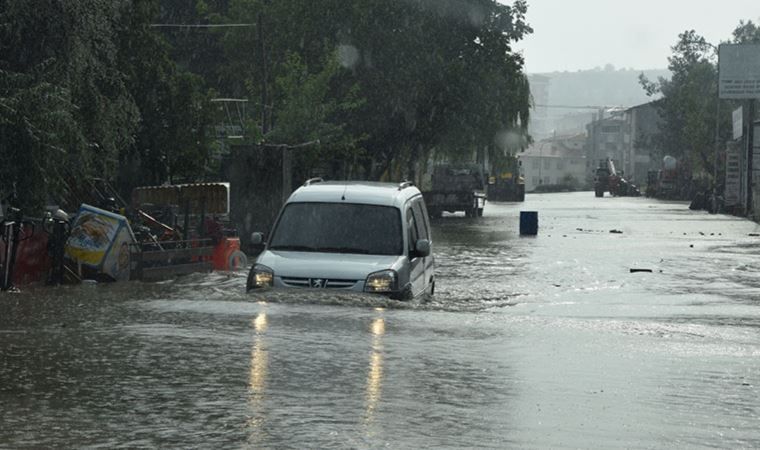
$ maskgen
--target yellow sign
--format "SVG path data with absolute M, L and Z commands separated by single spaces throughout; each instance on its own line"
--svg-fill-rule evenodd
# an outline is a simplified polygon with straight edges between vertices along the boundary
M 115 280 L 128 280 L 130 275 L 130 245 L 136 241 L 125 217 L 97 208 L 83 204 L 73 225 L 71 233 L 65 248 L 66 255 L 71 259 L 97 270 L 101 273 L 109 276 Z
M 120 225 L 118 219 L 111 217 L 89 208 L 83 207 L 75 222 L 69 239 L 67 243 L 66 252 L 69 257 L 82 263 L 96 267 L 100 266 L 115 237 Z

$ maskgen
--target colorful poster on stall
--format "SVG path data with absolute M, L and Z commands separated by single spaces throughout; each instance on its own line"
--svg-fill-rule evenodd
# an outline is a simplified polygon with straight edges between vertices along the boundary
M 104 263 L 101 272 L 109 276 L 117 281 L 128 281 L 130 278 L 130 245 L 136 241 L 132 236 L 130 227 L 127 225 L 121 227 L 115 239 L 111 248 L 108 252 Z
M 73 224 L 71 233 L 66 246 L 66 255 L 73 260 L 118 280 L 129 279 L 129 261 L 130 245 L 136 241 L 125 217 L 83 203 Z

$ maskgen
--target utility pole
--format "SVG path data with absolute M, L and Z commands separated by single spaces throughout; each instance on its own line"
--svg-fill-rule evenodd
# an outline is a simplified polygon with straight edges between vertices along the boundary
M 266 140 L 266 136 L 271 130 L 271 115 L 269 111 L 268 80 L 268 61 L 265 42 L 264 23 L 264 13 L 262 9 L 258 14 L 257 21 L 257 35 L 259 43 L 259 49 L 260 59 L 259 64 L 261 72 L 261 125 L 262 135 Z M 282 184 L 281 191 L 282 201 L 285 202 L 291 193 L 292 185 L 292 157 L 290 148 L 287 146 L 281 146 L 282 156 L 281 160 L 282 170 Z
M 747 152 L 748 157 L 747 162 L 748 173 L 747 176 L 747 215 L 750 217 L 754 216 L 754 195 L 753 190 L 755 185 L 754 180 L 754 163 L 755 137 L 754 133 L 755 129 L 756 100 L 750 98 L 749 102 L 747 142 L 748 147 Z
M 720 62 L 718 65 L 718 74 L 716 78 L 716 104 L 715 127 L 715 149 L 714 160 L 713 183 L 712 195 L 710 213 L 714 214 L 718 212 L 717 193 L 718 171 L 720 144 L 720 105 L 721 101 L 720 94 Z
M 290 190 L 292 187 L 292 174 L 291 170 L 292 164 L 292 151 L 303 148 L 314 146 L 321 144 L 320 140 L 311 141 L 293 145 L 285 144 L 261 144 L 260 146 L 264 148 L 270 148 L 282 151 L 282 167 L 283 189 L 282 195 L 283 201 L 286 201 L 290 194 Z
M 268 85 L 267 81 L 268 77 L 268 71 L 266 49 L 264 41 L 263 18 L 263 13 L 261 10 L 258 14 L 257 25 L 257 35 L 259 43 L 259 47 L 260 59 L 259 64 L 261 72 L 261 121 L 262 135 L 266 135 L 270 130 L 268 120 Z

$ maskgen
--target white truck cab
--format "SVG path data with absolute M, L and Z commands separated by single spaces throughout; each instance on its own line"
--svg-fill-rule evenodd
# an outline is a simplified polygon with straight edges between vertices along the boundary
M 247 282 L 247 291 L 271 288 L 333 289 L 382 294 L 397 299 L 408 300 L 434 292 L 435 281 L 429 218 L 421 192 L 409 182 L 399 184 L 366 182 L 326 182 L 313 178 L 291 195 L 280 212 L 265 247 L 252 267 Z M 254 233 L 251 238 L 254 244 L 265 243 L 262 233 Z

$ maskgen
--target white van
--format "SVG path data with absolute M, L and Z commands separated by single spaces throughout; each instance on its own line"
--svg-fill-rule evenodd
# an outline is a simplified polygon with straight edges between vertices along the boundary
M 409 300 L 424 294 L 433 294 L 435 288 L 434 261 L 428 213 L 421 192 L 409 182 L 399 184 L 363 182 L 324 182 L 320 179 L 312 179 L 293 193 L 282 208 L 263 251 L 248 274 L 247 291 L 269 288 L 294 288 L 333 289 L 384 294 L 396 299 Z M 255 244 L 265 243 L 262 233 L 254 233 L 251 240 Z

